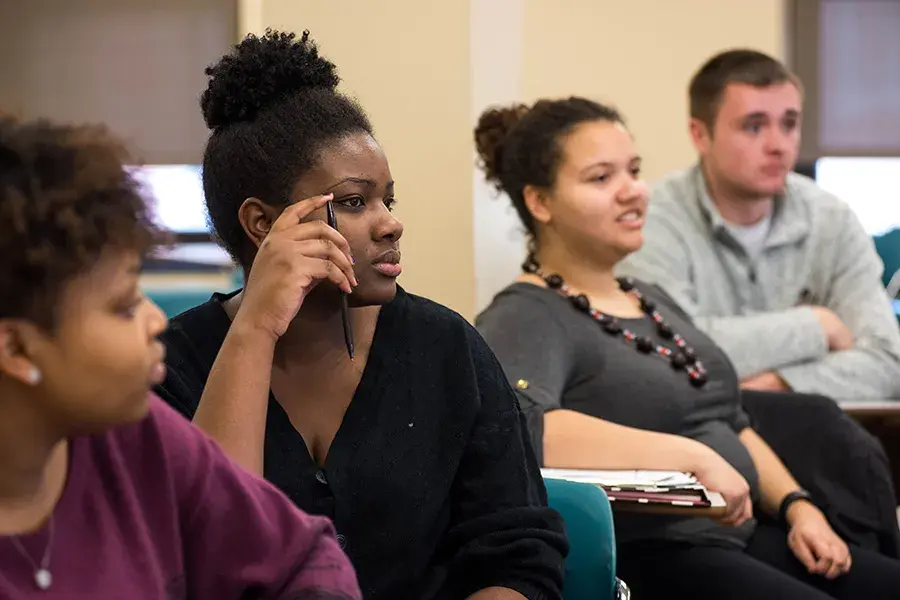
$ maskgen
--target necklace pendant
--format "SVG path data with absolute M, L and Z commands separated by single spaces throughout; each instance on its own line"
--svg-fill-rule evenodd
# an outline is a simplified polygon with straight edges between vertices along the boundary
M 50 571 L 44 568 L 36 570 L 34 574 L 34 579 L 37 586 L 40 590 L 45 590 L 49 589 L 52 584 L 52 575 Z

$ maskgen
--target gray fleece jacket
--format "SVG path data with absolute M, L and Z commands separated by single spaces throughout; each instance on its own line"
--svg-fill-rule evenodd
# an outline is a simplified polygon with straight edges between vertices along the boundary
M 630 275 L 661 286 L 695 319 L 696 324 L 726 351 L 742 378 L 774 370 L 796 391 L 822 394 L 840 400 L 900 399 L 900 329 L 881 280 L 883 265 L 873 243 L 848 205 L 799 174 L 789 174 L 784 196 L 777 198 L 768 233 L 759 253 L 747 252 L 721 217 L 710 198 L 699 166 L 668 176 L 654 187 L 646 220 L 644 247 L 619 265 L 619 274 Z M 855 335 L 855 346 L 847 351 L 829 352 L 825 335 L 810 306 L 824 306 L 836 313 Z

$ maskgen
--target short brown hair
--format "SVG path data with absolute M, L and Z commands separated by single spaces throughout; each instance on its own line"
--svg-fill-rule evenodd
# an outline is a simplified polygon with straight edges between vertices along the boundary
M 690 115 L 712 128 L 725 90 L 729 84 L 738 83 L 761 88 L 791 82 L 802 92 L 802 87 L 798 78 L 783 64 L 770 56 L 758 51 L 746 49 L 736 49 L 723 52 L 709 59 L 694 75 L 689 87 Z
M 56 306 L 65 285 L 72 279 L 88 271 L 106 250 L 136 251 L 142 255 L 163 238 L 162 232 L 153 223 L 141 187 L 126 169 L 127 152 L 121 143 L 100 126 L 64 126 L 42 120 L 21 122 L 7 116 L 0 116 L 0 254 L 3 258 L 0 270 L 0 318 L 24 318 L 51 330 L 56 323 Z

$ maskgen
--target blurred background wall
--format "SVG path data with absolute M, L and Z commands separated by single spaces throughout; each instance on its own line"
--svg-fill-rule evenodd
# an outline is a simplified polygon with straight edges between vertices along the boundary
M 401 283 L 414 291 L 441 300 L 470 318 L 516 275 L 523 253 L 523 239 L 509 202 L 488 190 L 475 166 L 471 131 L 478 114 L 490 104 L 578 94 L 615 104 L 625 113 L 645 156 L 648 178 L 689 164 L 693 157 L 686 132 L 686 85 L 694 69 L 715 52 L 731 46 L 752 46 L 781 58 L 784 54 L 784 6 L 782 0 L 473 0 L 465 2 L 330 0 L 244 0 L 242 28 L 251 32 L 268 26 L 298 31 L 308 28 L 341 70 L 345 90 L 357 96 L 370 113 L 398 183 L 399 211 L 406 227 L 403 245 L 406 270 Z
M 486 186 L 476 166 L 471 131 L 479 113 L 489 105 L 579 94 L 616 105 L 625 115 L 645 158 L 645 174 L 651 181 L 671 170 L 688 166 L 694 159 L 687 135 L 686 86 L 693 71 L 712 54 L 737 45 L 755 48 L 790 61 L 807 84 L 807 121 L 804 132 L 804 159 L 812 165 L 823 156 L 900 157 L 900 36 L 900 3 L 874 0 L 478 0 L 452 2 L 329 0 L 33 0 L 0 4 L 0 106 L 3 110 L 73 120 L 104 120 L 130 140 L 143 161 L 153 164 L 197 165 L 206 136 L 197 101 L 206 81 L 202 70 L 248 32 L 260 33 L 267 27 L 298 31 L 308 28 L 343 77 L 342 89 L 358 98 L 370 114 L 397 181 L 399 215 L 405 223 L 403 287 L 435 299 L 471 318 L 517 273 L 525 245 L 510 205 Z M 866 217 L 887 224 L 899 219 L 882 200 Z M 202 200 L 193 190 L 175 199 L 174 213 Z M 205 241 L 205 232 L 192 232 L 186 224 L 185 241 Z M 196 282 L 189 268 L 179 265 L 180 281 Z M 192 245 L 190 264 L 202 252 Z

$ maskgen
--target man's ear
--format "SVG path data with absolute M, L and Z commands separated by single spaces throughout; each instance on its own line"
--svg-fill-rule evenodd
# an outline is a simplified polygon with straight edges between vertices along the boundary
M 552 213 L 548 206 L 549 197 L 545 191 L 532 185 L 527 185 L 523 190 L 523 197 L 525 205 L 535 221 L 535 222 L 547 225 L 552 219 Z
M 702 157 L 709 152 L 712 144 L 712 128 L 698 118 L 691 118 L 689 124 L 689 132 L 691 140 L 698 154 Z
M 6 319 L 0 319 L 0 375 L 15 379 L 26 385 L 33 386 L 38 384 L 42 378 L 41 371 L 26 350 L 27 345 L 26 338 L 37 333 L 35 327 L 18 320 Z
M 254 197 L 249 197 L 241 205 L 238 212 L 239 221 L 246 234 L 255 246 L 258 248 L 269 232 L 274 222 L 278 217 L 278 213 L 276 209 L 259 199 Z

